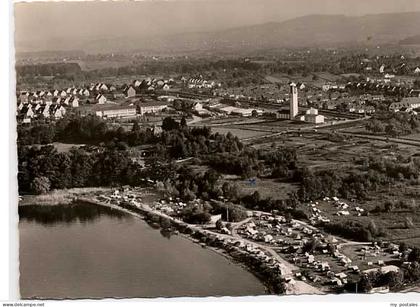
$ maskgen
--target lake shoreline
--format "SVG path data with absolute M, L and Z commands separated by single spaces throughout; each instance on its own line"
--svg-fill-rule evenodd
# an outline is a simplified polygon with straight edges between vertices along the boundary
M 246 253 L 241 249 L 226 241 L 225 239 L 215 238 L 213 234 L 210 234 L 196 225 L 191 225 L 179 220 L 171 218 L 171 226 L 172 230 L 176 230 L 177 234 L 197 245 L 207 249 L 225 258 L 231 263 L 240 267 L 255 276 L 265 288 L 266 295 L 271 294 L 285 294 L 276 289 L 278 285 L 275 278 L 271 278 L 278 273 L 264 273 L 264 267 L 259 261 L 255 261 L 255 257 Z M 110 205 L 98 201 L 93 197 L 104 192 L 114 190 L 111 188 L 76 188 L 65 190 L 58 190 L 42 195 L 24 195 L 18 206 L 37 205 L 35 206 L 42 206 L 69 205 L 77 201 L 84 202 L 101 206 L 110 207 Z M 153 210 L 146 205 L 147 209 L 134 207 L 126 208 L 121 206 L 113 205 L 113 207 L 143 220 L 150 225 L 155 223 L 150 223 L 150 216 L 168 218 L 168 216 Z
M 107 192 L 112 190 L 112 188 L 104 187 L 92 187 L 88 188 L 77 188 L 54 190 L 46 194 L 36 195 L 31 194 L 19 196 L 18 206 L 35 205 L 51 206 L 58 205 L 68 205 L 72 203 L 76 198 L 87 196 L 91 198 L 92 194 Z
M 95 199 L 81 198 L 77 200 L 93 204 L 118 209 L 138 217 L 140 215 L 142 219 L 151 224 L 156 224 L 149 219 L 152 217 L 157 217 L 171 220 L 171 228 L 176 230 L 185 238 L 224 257 L 229 260 L 232 264 L 237 265 L 254 275 L 261 283 L 265 288 L 266 295 L 278 295 L 287 294 L 280 291 L 278 287 L 278 279 L 274 278 L 279 274 L 276 269 L 266 267 L 261 260 L 254 255 L 247 252 L 243 249 L 236 246 L 229 241 L 235 241 L 235 238 L 220 238 L 215 234 L 201 228 L 193 224 L 189 224 L 152 209 L 148 206 L 137 207 L 131 206 L 128 207 L 124 206 L 110 205 L 103 203 Z

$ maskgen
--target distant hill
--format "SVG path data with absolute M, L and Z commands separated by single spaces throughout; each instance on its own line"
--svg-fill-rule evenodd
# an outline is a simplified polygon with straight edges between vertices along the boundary
M 416 35 L 414 36 L 408 37 L 400 41 L 400 44 L 403 45 L 420 45 L 420 35 Z
M 164 36 L 124 37 L 92 40 L 85 42 L 66 42 L 74 48 L 90 51 L 100 51 L 149 50 L 173 52 L 200 50 L 250 50 L 264 48 L 269 48 L 311 46 L 330 46 L 337 45 L 360 44 L 397 43 L 403 38 L 410 37 L 418 37 L 420 33 L 420 12 L 413 12 L 409 13 L 401 13 L 370 15 L 355 17 L 340 15 L 311 15 L 297 18 L 282 22 L 273 22 L 224 30 L 215 32 L 191 33 Z

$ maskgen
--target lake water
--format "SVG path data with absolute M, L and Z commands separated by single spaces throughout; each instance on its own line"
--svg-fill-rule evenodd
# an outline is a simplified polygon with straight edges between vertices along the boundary
M 150 227 L 146 222 L 121 212 L 103 207 L 85 204 L 76 204 L 61 206 L 19 206 L 20 220 L 19 224 L 20 238 L 20 292 L 22 297 L 65 298 L 134 297 L 215 296 L 227 295 L 232 296 L 264 294 L 264 287 L 254 275 L 211 250 L 203 248 L 180 236 L 163 234 L 160 230 Z

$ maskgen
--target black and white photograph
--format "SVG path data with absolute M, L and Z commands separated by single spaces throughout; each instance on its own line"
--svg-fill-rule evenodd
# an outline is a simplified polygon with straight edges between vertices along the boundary
M 15 165 L 16 191 L 15 203 L 17 256 L 18 299 L 40 302 L 44 300 L 188 298 L 275 298 L 279 303 L 284 298 L 305 296 L 308 301 L 318 296 L 351 302 L 360 297 L 367 299 L 376 295 L 389 302 L 394 294 L 402 295 L 396 302 L 412 307 L 419 303 L 420 279 L 420 0 L 155 0 L 146 1 L 12 1 L 12 81 L 9 103 L 16 155 L 9 163 Z

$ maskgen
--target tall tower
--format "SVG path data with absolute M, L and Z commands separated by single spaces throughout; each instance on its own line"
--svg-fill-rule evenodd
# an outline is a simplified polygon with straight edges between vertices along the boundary
M 296 84 L 292 82 L 291 84 L 290 82 L 290 119 L 293 119 L 298 113 L 298 95 L 297 88 Z

